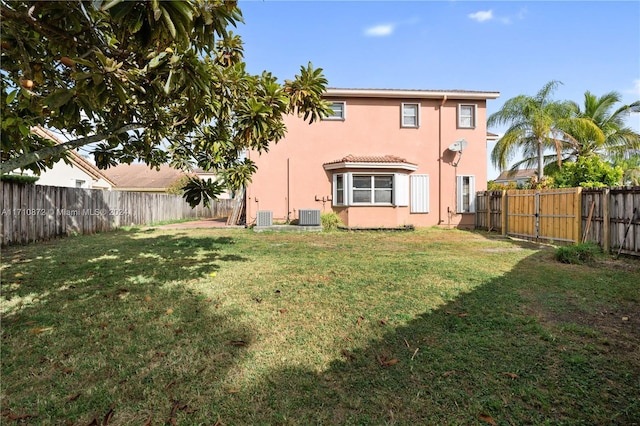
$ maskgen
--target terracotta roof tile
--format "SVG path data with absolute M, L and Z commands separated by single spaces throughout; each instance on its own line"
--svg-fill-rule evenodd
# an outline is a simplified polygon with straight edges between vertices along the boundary
M 326 164 L 347 163 L 399 163 L 414 164 L 407 161 L 406 159 L 392 155 L 377 156 L 365 155 L 355 155 L 349 154 L 343 158 L 325 163 Z

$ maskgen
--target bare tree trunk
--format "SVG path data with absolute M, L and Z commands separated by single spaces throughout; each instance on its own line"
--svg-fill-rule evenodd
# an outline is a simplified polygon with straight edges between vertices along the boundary
M 543 177 L 544 177 L 544 147 L 542 141 L 543 140 L 538 140 L 537 146 L 538 150 L 538 181 L 541 182 Z

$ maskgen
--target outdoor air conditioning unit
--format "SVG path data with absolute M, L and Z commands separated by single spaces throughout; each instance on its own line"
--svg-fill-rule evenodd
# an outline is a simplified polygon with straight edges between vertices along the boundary
M 321 224 L 320 219 L 320 210 L 305 210 L 301 209 L 299 212 L 299 217 L 298 224 L 302 226 L 318 226 Z
M 256 226 L 261 227 L 268 226 L 272 226 L 273 222 L 272 211 L 257 211 Z

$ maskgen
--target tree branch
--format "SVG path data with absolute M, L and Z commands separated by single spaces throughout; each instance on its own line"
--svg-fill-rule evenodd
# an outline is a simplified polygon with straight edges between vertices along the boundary
M 77 139 L 62 143 L 36 151 L 27 153 L 3 162 L 0 166 L 0 174 L 5 174 L 16 169 L 23 168 L 33 163 L 47 158 L 53 156 L 58 155 L 66 151 L 92 143 L 101 141 L 109 137 L 144 127 L 140 124 L 129 124 L 118 129 L 112 132 L 94 135 Z
M 15 21 L 20 21 L 29 27 L 39 31 L 39 32 L 47 34 L 53 34 L 58 37 L 68 40 L 71 44 L 77 44 L 77 40 L 69 33 L 47 24 L 32 18 L 25 14 L 17 11 L 12 10 L 3 5 L 0 11 L 0 16 L 4 19 L 11 19 Z

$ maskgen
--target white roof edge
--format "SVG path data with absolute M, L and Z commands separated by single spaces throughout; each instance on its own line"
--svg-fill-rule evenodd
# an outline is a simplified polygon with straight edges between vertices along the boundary
M 407 163 L 386 163 L 364 162 L 340 162 L 338 163 L 332 163 L 324 165 L 324 170 L 333 170 L 345 168 L 348 169 L 401 169 L 414 171 L 417 170 L 418 166 L 413 164 Z
M 442 99 L 445 97 L 449 99 L 495 99 L 500 96 L 500 92 L 470 91 L 441 91 L 419 90 L 373 89 L 350 89 L 328 88 L 323 96 L 330 97 L 366 97 L 389 98 L 417 98 Z
M 68 160 L 95 180 L 98 181 L 102 179 L 114 188 L 116 186 L 115 182 L 103 173 L 103 171 L 83 157 L 81 155 L 77 150 L 73 149 L 66 150 L 70 155 Z M 41 137 L 47 138 L 53 141 L 57 144 L 61 144 L 62 143 L 54 133 L 43 127 L 38 125 L 31 128 L 31 131 Z

